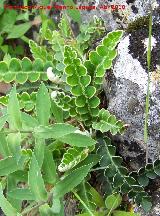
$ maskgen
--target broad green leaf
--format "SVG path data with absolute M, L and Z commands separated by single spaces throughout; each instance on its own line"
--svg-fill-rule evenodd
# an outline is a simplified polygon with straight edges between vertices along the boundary
M 61 123 L 57 123 L 52 126 L 46 127 L 42 126 L 38 127 L 35 128 L 34 131 L 37 137 L 38 136 L 40 138 L 46 138 L 44 139 L 53 138 L 57 139 L 68 134 L 75 132 L 78 129 L 72 126 L 72 125 Z
M 30 28 L 31 27 L 31 23 L 29 22 L 27 22 L 22 24 L 16 25 L 14 25 L 11 32 L 9 34 L 7 38 L 9 39 L 14 38 L 19 38 L 25 34 Z
M 4 176 L 14 172 L 19 169 L 18 164 L 17 166 L 16 159 L 14 157 L 10 156 L 9 157 L 2 160 L 0 160 L 0 176 Z
M 59 138 L 58 139 L 58 140 L 68 144 L 72 146 L 81 147 L 86 147 L 91 146 L 96 144 L 96 141 L 89 137 L 85 135 L 77 133 L 70 133 L 70 134 L 63 136 Z
M 40 169 L 41 169 L 43 163 L 44 155 L 45 141 L 44 139 L 40 138 L 36 138 L 35 140 L 35 144 L 34 153 Z
M 59 123 L 55 124 L 51 127 L 45 127 L 41 126 L 34 129 L 35 135 L 37 137 L 46 139 L 53 138 L 68 144 L 72 146 L 83 147 L 91 146 L 96 144 L 96 141 L 80 132 L 75 133 L 76 131 L 76 127 L 75 129 L 72 125 L 60 123 L 58 124 Z
M 46 182 L 50 184 L 55 184 L 55 183 L 57 179 L 56 166 L 54 161 L 53 156 L 51 152 L 47 146 L 46 145 L 45 150 L 43 165 L 43 175 L 45 182 Z
M 13 177 L 12 174 L 10 174 L 7 179 L 7 195 L 6 197 L 7 199 L 14 208 L 16 208 L 17 211 L 21 211 L 21 209 L 22 201 L 20 200 L 15 199 L 15 197 L 9 197 L 8 195 L 8 191 L 14 190 L 17 186 L 18 181 L 17 180 L 14 175 Z
M 73 190 L 76 186 L 80 184 L 82 180 L 86 177 L 90 170 L 92 166 L 92 164 L 88 164 L 88 165 L 81 167 L 75 170 L 68 175 L 63 179 L 56 184 L 52 191 L 53 191 L 53 196 L 57 198 L 61 198 L 62 197 L 67 193 Z
M 53 200 L 52 208 L 52 212 L 56 214 L 59 214 L 61 210 L 62 206 L 61 205 L 61 200 L 56 198 L 56 196 Z
M 11 155 L 11 153 L 9 149 L 8 144 L 6 140 L 6 136 L 4 134 L 0 134 L 0 155 L 1 155 L 5 158 Z
M 0 131 L 1 131 L 5 124 L 8 118 L 8 115 L 4 115 L 0 117 Z
M 92 196 L 92 202 L 96 204 L 97 206 L 103 208 L 101 207 L 105 207 L 105 204 L 103 198 L 97 191 L 96 189 L 95 191 L 95 187 L 94 189 L 90 184 L 86 183 L 88 184 L 86 186 L 89 191 L 88 191 Z
M 8 134 L 7 139 L 8 146 L 10 153 L 11 151 L 12 156 L 14 156 L 16 158 L 17 162 L 18 162 L 21 156 L 21 134 L 19 133 L 16 133 L 12 134 Z
M 33 193 L 30 193 L 32 192 L 28 189 L 16 188 L 12 190 L 7 193 L 7 195 L 11 198 L 19 200 L 33 200 L 35 199 Z
M 12 10 L 5 10 L 5 14 L 4 12 L 2 16 L 1 15 L 0 24 L 0 31 L 4 32 L 2 33 L 6 32 L 8 33 L 9 32 L 10 32 L 16 20 L 17 12 L 18 11 Z
M 57 216 L 65 216 L 65 212 L 64 214 L 65 210 L 64 205 L 65 205 L 63 201 L 63 198 L 59 199 L 58 199 L 54 197 L 53 203 L 51 208 L 53 213 Z
M 146 211 L 144 212 L 149 212 L 151 209 L 152 208 L 152 204 L 149 198 L 148 197 L 144 197 L 143 199 L 142 197 L 142 204 L 141 202 L 142 208 Z
M 25 182 L 27 183 L 28 179 L 28 171 L 20 170 L 17 171 L 13 173 L 12 172 L 12 176 L 16 178 L 18 180 L 16 181 Z
M 40 87 L 37 94 L 36 105 L 36 110 L 37 118 L 40 124 L 45 126 L 48 125 L 50 116 L 50 112 L 51 106 L 50 98 L 48 92 L 48 90 L 43 83 L 40 86 Z
M 72 0 L 64 0 L 64 4 L 67 6 L 69 6 L 69 9 L 68 7 L 67 12 L 69 15 L 73 20 L 74 21 L 80 23 L 81 21 L 81 17 L 80 13 L 78 9 L 76 9 L 76 6 Z
M 34 154 L 33 152 L 32 156 L 31 163 L 30 161 L 29 173 L 28 177 L 29 187 L 34 196 L 36 201 L 42 201 L 47 199 L 47 194 L 44 183 L 39 166 L 38 167 L 38 163 Z
M 33 117 L 30 115 L 26 113 L 22 112 L 21 114 L 22 120 L 23 129 L 30 129 L 38 126 L 39 124 L 37 120 Z
M 52 101 L 51 104 L 51 110 L 57 123 L 63 123 L 63 111 L 61 107 L 59 107 L 55 101 Z
M 2 210 L 6 216 L 12 216 L 10 215 L 15 216 L 19 215 L 18 214 L 17 210 L 14 208 L 13 207 L 4 196 L 3 193 L 2 186 L 0 183 L 0 206 Z
M 114 194 L 109 196 L 108 196 L 105 201 L 106 208 L 113 211 L 115 209 L 121 204 L 122 198 L 120 194 Z
M 100 156 L 97 154 L 89 154 L 87 158 L 79 163 L 80 164 L 76 165 L 77 166 L 72 169 L 74 170 L 81 167 L 92 163 L 94 167 L 100 160 Z
M 43 204 L 45 205 L 41 205 L 39 208 L 40 216 L 53 216 L 53 213 L 51 209 L 48 204 Z
M 22 125 L 21 115 L 19 103 L 16 93 L 16 87 L 14 86 L 11 91 L 9 96 L 9 100 L 7 109 L 7 113 L 9 116 L 8 118 L 10 129 L 17 129 L 17 130 L 21 129 Z

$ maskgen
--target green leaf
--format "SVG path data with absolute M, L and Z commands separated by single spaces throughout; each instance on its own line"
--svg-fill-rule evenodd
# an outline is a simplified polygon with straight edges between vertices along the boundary
M 6 140 L 6 136 L 3 134 L 1 134 L 0 137 L 0 154 L 5 158 L 11 155 L 11 153 L 9 149 L 8 144 Z
M 29 187 L 34 196 L 36 201 L 43 201 L 47 199 L 47 194 L 44 183 L 40 170 L 39 165 L 38 167 L 38 163 L 35 157 L 34 153 L 33 152 L 32 158 L 30 163 L 28 179 L 29 185 Z
M 100 156 L 96 154 L 89 154 L 88 157 L 75 166 L 72 170 L 74 170 L 80 167 L 85 166 L 92 163 L 93 167 L 94 166 L 99 162 L 100 158 Z
M 89 137 L 85 135 L 77 133 L 70 133 L 70 134 L 60 137 L 58 140 L 68 144 L 72 146 L 81 147 L 87 147 L 92 146 L 96 144 L 96 141 Z
M 33 117 L 30 115 L 26 113 L 22 112 L 21 114 L 22 120 L 23 129 L 29 129 L 37 127 L 39 124 L 37 120 Z
M 96 88 L 93 86 L 88 86 L 86 89 L 86 94 L 88 98 L 90 98 L 94 96 L 96 92 Z
M 16 208 L 17 211 L 21 211 L 21 209 L 22 201 L 20 200 L 18 200 L 14 198 L 8 196 L 8 191 L 14 190 L 17 186 L 17 180 L 14 175 L 13 177 L 12 174 L 10 174 L 7 179 L 7 192 L 6 197 L 7 199 L 14 208 Z
M 71 91 L 73 95 L 78 96 L 82 95 L 82 90 L 81 86 L 76 86 L 72 87 Z
M 56 214 L 60 214 L 60 212 L 62 208 L 62 203 L 60 199 L 57 199 L 56 196 L 53 200 L 52 208 L 52 212 Z
M 46 139 L 53 138 L 57 139 L 61 138 L 61 137 L 74 132 L 78 129 L 72 126 L 72 125 L 61 123 L 57 123 L 52 126 L 46 127 L 43 126 L 37 127 L 34 129 L 36 136 L 40 138 L 44 138 Z
M 89 100 L 89 104 L 91 108 L 94 108 L 98 107 L 99 103 L 100 105 L 100 99 L 97 97 L 95 96 L 90 99 Z
M 83 132 L 79 131 L 76 132 L 77 129 L 72 126 L 72 125 L 60 123 L 56 123 L 58 124 L 55 124 L 51 127 L 45 127 L 41 126 L 34 129 L 35 135 L 37 137 L 46 139 L 53 138 L 68 144 L 72 146 L 83 147 L 85 147 L 95 145 L 96 141 L 89 137 L 84 134 Z
M 105 206 L 105 204 L 103 198 L 97 191 L 98 190 L 94 190 L 96 189 L 94 188 L 89 184 L 87 182 L 86 187 L 89 191 L 88 191 L 90 195 L 91 193 L 92 198 L 91 202 L 95 203 L 96 205 L 97 206 L 101 208 L 104 208 Z
M 9 67 L 9 70 L 12 72 L 17 72 L 21 71 L 21 65 L 19 61 L 19 59 L 14 58 L 12 59 L 11 59 Z
M 82 180 L 86 177 L 90 170 L 92 166 L 92 164 L 91 164 L 84 166 L 77 169 L 72 172 L 63 179 L 57 183 L 53 189 L 53 196 L 57 198 L 61 198 L 62 197 L 67 193 L 73 190 L 77 185 L 81 183 Z
M 0 63 L 0 77 L 3 73 L 3 75 L 8 72 L 8 66 L 6 62 L 2 61 Z
M 19 166 L 18 166 L 15 158 L 11 156 L 8 157 L 4 159 L 0 160 L 0 176 L 4 176 L 14 172 L 18 170 L 19 168 Z
M 27 189 L 17 188 L 15 189 L 14 189 L 8 192 L 7 195 L 11 198 L 19 200 L 35 200 L 34 196 L 29 189 L 25 188 Z
M 160 160 L 156 160 L 154 163 L 154 171 L 159 177 L 160 175 Z
M 83 160 L 88 156 L 89 150 L 90 149 L 84 148 L 86 149 L 78 148 L 69 148 L 65 153 L 63 156 L 63 157 L 59 166 L 58 165 L 58 170 L 61 172 L 65 172 L 70 169 L 77 165 L 77 164 Z
M 40 138 L 36 138 L 35 140 L 35 144 L 34 153 L 40 169 L 41 169 L 43 163 L 44 155 L 45 141 L 44 139 Z
M 146 211 L 144 212 L 149 212 L 150 211 L 152 207 L 152 204 L 149 198 L 148 200 L 148 197 L 145 197 L 143 198 L 142 199 L 142 204 L 141 202 L 142 208 Z
M 4 32 L 2 33 L 6 32 L 8 33 L 9 32 L 10 32 L 16 20 L 17 12 L 14 10 L 5 10 L 5 14 L 4 12 L 2 16 L 1 15 L 0 24 L 0 31 Z
M 17 210 L 14 208 L 12 206 L 4 196 L 3 193 L 2 186 L 0 183 L 0 206 L 2 210 L 5 214 L 7 216 L 12 216 L 10 215 L 14 216 L 17 216 L 18 214 Z
M 0 131 L 1 131 L 5 124 L 8 118 L 8 115 L 4 115 L 0 117 Z
M 43 83 L 40 86 L 40 87 L 37 94 L 36 105 L 36 112 L 38 120 L 40 124 L 46 126 L 44 125 L 48 125 L 50 116 L 50 112 L 51 106 L 50 98 L 48 92 L 48 90 Z
M 86 100 L 84 96 L 83 95 L 78 97 L 77 97 L 75 102 L 77 107 L 84 107 L 86 103 Z
M 138 179 L 139 184 L 145 187 L 149 184 L 149 178 L 144 174 L 140 175 L 139 174 L 137 181 Z
M 43 175 L 45 182 L 46 182 L 50 184 L 55 184 L 55 183 L 57 179 L 56 166 L 54 161 L 53 156 L 51 152 L 47 146 L 46 145 L 45 150 L 43 165 Z
M 69 8 L 67 8 L 67 12 L 69 15 L 73 20 L 74 21 L 80 23 L 81 21 L 81 17 L 80 13 L 78 9 L 76 9 L 76 6 L 72 0 L 64 0 L 64 4 L 67 6 L 69 6 Z
M 9 39 L 14 38 L 19 38 L 25 34 L 30 28 L 31 27 L 31 23 L 29 22 L 27 22 L 22 24 L 16 25 L 14 25 L 11 32 L 9 34 L 7 38 Z
M 51 105 L 51 110 L 54 116 L 57 123 L 63 123 L 63 111 L 61 107 L 57 105 L 57 103 L 56 102 L 52 100 Z
M 7 109 L 7 113 L 9 116 L 9 120 L 8 118 L 10 129 L 17 129 L 17 130 L 21 129 L 22 125 L 21 115 L 19 103 L 16 93 L 16 87 L 14 86 L 11 91 L 9 96 L 9 100 Z
M 9 150 L 11 153 L 11 155 L 15 157 L 18 163 L 19 159 L 20 161 L 21 155 L 21 134 L 18 132 L 19 133 L 9 134 L 8 133 L 7 140 Z
M 77 86 L 78 84 L 78 77 L 75 75 L 71 75 L 73 76 L 68 76 L 67 79 L 67 84 L 71 86 Z
M 96 51 L 92 51 L 91 50 L 90 55 L 89 57 L 92 64 L 96 65 L 100 64 L 98 63 L 101 62 L 102 58 Z M 98 48 L 97 47 L 97 49 L 98 49 Z
M 120 194 L 114 194 L 109 196 L 108 196 L 105 201 L 106 208 L 113 211 L 115 209 L 121 204 L 122 198 Z
M 122 133 L 124 130 L 125 129 L 123 124 L 120 120 L 119 122 L 114 115 L 110 114 L 108 110 L 102 109 L 99 112 L 99 120 L 93 123 L 93 125 L 92 125 L 94 129 L 99 130 L 103 133 L 109 131 L 114 135 L 119 132 L 120 133 Z
M 43 204 L 45 205 L 41 205 L 39 208 L 40 216 L 53 216 L 53 213 L 51 209 L 48 204 Z

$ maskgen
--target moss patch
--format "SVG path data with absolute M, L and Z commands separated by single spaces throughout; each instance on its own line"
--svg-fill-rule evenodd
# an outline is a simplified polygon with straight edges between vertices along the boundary
M 148 38 L 149 32 L 149 16 L 145 17 L 142 17 L 131 23 L 126 31 L 131 35 L 129 35 L 130 43 L 129 48 L 129 52 L 132 56 L 134 58 L 138 59 L 144 69 L 147 71 L 147 55 L 146 48 L 143 41 L 147 38 Z M 153 24 L 152 35 L 156 40 L 157 42 L 155 47 L 153 47 L 151 54 L 151 69 L 152 71 L 156 70 L 158 64 L 159 66 L 160 64 L 160 36 L 159 32 L 160 28 L 160 24 L 159 20 L 160 18 L 160 14 L 159 12 L 157 16 L 157 9 L 153 14 Z

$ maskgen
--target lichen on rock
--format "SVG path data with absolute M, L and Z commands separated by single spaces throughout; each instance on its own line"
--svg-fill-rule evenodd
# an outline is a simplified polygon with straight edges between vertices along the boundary
M 129 128 L 123 136 L 124 140 L 127 140 L 131 145 L 134 141 L 140 144 L 145 152 L 146 146 L 143 141 L 144 133 L 145 105 L 145 101 L 147 90 L 148 75 L 147 64 L 147 48 L 145 43 L 148 39 L 148 28 L 145 26 L 138 26 L 140 27 L 129 31 L 124 37 L 121 41 L 118 46 L 118 56 L 113 67 L 114 82 L 110 83 L 110 92 L 109 105 L 108 109 L 127 124 L 130 124 Z M 160 38 L 158 29 L 160 28 L 159 20 L 159 16 L 155 17 L 155 15 L 153 16 L 154 24 L 153 22 L 152 49 L 152 59 L 150 77 L 150 99 L 149 122 L 149 137 L 148 141 L 149 151 L 149 158 L 152 162 L 159 157 L 160 132 L 159 128 L 160 122 L 160 93 L 159 88 L 160 84 L 160 80 L 158 76 L 156 76 L 160 61 Z M 159 8 L 154 11 L 156 15 Z M 108 90 L 106 90 L 106 95 L 108 95 Z M 139 23 L 139 19 L 137 22 Z

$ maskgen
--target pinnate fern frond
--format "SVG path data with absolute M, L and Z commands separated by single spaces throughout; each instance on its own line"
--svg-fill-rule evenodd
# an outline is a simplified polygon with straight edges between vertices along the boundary
M 123 34 L 123 31 L 119 30 L 115 31 L 108 33 L 106 37 L 103 39 L 101 44 L 97 46 L 96 50 L 95 51 L 91 51 L 89 55 L 89 60 L 86 60 L 86 62 L 84 64 L 92 78 L 92 83 L 98 88 L 100 88 L 101 84 L 102 84 L 103 80 L 106 70 L 111 68 L 112 67 L 112 63 L 116 56 L 117 56 L 117 52 L 115 48 L 119 42 Z
M 118 133 L 122 133 L 124 131 L 125 127 L 125 126 L 122 122 L 122 121 L 116 119 L 116 117 L 114 115 L 110 114 L 108 110 L 102 109 L 99 112 L 98 119 L 97 121 L 92 124 L 94 125 L 92 125 L 94 129 L 99 130 L 103 133 L 106 132 L 110 131 L 113 135 L 117 134 Z
M 26 81 L 35 82 L 39 80 L 43 80 L 44 81 L 48 80 L 47 76 L 46 71 L 48 67 L 53 66 L 52 62 L 48 62 L 42 63 L 44 62 L 40 59 L 36 59 L 36 60 L 32 62 L 29 58 L 25 57 L 21 60 L 14 58 L 12 58 L 9 64 L 3 61 L 0 62 L 0 81 L 4 81 L 5 83 L 9 83 L 13 81 L 20 84 L 24 84 Z

